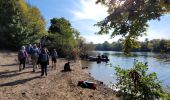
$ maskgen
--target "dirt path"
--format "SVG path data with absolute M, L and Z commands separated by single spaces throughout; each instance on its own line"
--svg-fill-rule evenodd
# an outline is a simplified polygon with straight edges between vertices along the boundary
M 118 100 L 110 89 L 106 88 L 98 82 L 96 81 L 83 71 L 81 67 L 81 63 L 79 61 L 75 62 L 71 62 L 71 68 L 75 70 L 68 72 L 60 72 L 63 68 L 64 63 L 66 63 L 66 61 L 62 59 L 59 59 L 57 63 L 57 69 L 55 70 L 48 69 L 48 76 L 44 78 L 40 77 L 40 70 L 39 68 L 36 72 L 32 72 L 32 67 L 31 65 L 27 65 L 25 70 L 21 72 L 18 71 L 18 67 L 16 57 L 17 59 L 17 55 L 14 53 L 0 53 L 0 100 Z M 98 89 L 94 90 L 78 87 L 76 83 L 80 80 L 89 80 L 93 81 L 97 83 L 97 88 Z

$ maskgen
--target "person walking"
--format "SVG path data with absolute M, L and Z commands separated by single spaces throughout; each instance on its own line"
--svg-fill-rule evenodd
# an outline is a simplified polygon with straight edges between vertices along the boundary
M 31 56 L 33 67 L 33 72 L 35 72 L 35 68 L 38 68 L 38 64 L 36 63 L 38 63 L 38 59 L 39 57 L 40 51 L 37 46 L 36 43 L 33 47 L 32 51 Z
M 22 71 L 20 70 L 25 69 L 25 64 L 28 57 L 28 55 L 25 49 L 25 46 L 22 46 L 18 53 L 18 59 L 20 63 L 19 66 L 19 71 Z M 23 64 L 23 69 L 22 67 Z
M 58 56 L 56 49 L 53 49 L 52 54 L 51 52 L 52 62 L 52 69 L 56 69 L 56 64 Z
M 38 62 L 40 63 L 41 67 L 41 76 L 44 76 L 44 73 L 47 77 L 47 65 L 49 65 L 49 56 L 45 48 L 43 48 L 41 54 L 39 56 Z
M 33 48 L 34 47 L 30 44 L 29 43 L 26 47 L 26 50 L 28 54 L 28 60 L 27 58 L 28 62 L 26 63 L 31 64 L 31 52 Z

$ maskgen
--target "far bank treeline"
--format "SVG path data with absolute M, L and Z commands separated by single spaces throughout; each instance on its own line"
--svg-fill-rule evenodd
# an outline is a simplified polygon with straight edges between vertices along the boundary
M 0 0 L 0 49 L 17 50 L 23 45 L 38 43 L 42 41 L 49 50 L 55 48 L 59 52 L 59 56 L 63 56 L 64 57 L 68 56 L 70 57 L 74 57 L 81 53 L 85 53 L 89 47 L 89 46 L 85 44 L 85 40 L 81 37 L 80 38 L 80 33 L 75 29 L 74 29 L 69 21 L 64 18 L 55 18 L 51 19 L 51 24 L 48 30 L 46 30 L 45 25 L 46 25 L 45 21 L 40 12 L 38 8 L 29 4 L 24 1 L 26 0 Z
M 138 41 L 137 44 L 138 42 L 138 47 L 132 49 L 131 51 L 134 52 L 155 52 L 166 53 L 170 53 L 170 40 L 160 39 L 154 39 L 149 41 L 146 37 L 145 41 L 141 42 Z M 104 43 L 100 44 L 94 44 L 96 50 L 103 51 L 123 51 L 123 47 L 124 43 L 122 40 L 118 40 L 117 42 L 108 43 L 106 40 Z

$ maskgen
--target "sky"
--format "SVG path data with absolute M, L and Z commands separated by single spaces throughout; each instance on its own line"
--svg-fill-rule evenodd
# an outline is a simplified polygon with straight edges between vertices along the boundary
M 95 2 L 97 0 L 26 0 L 28 3 L 34 6 L 38 7 L 41 12 L 42 16 L 44 17 L 47 24 L 46 23 L 47 30 L 50 24 L 50 19 L 55 18 L 59 18 L 63 17 L 70 21 L 73 27 L 79 31 L 84 38 L 85 38 L 86 42 L 101 43 L 105 42 L 103 41 L 107 41 L 110 43 L 114 41 L 117 41 L 120 37 L 121 36 L 117 36 L 111 39 L 110 36 L 111 35 L 97 35 L 94 33 L 98 32 L 99 28 L 96 26 L 93 25 L 102 20 L 108 15 L 107 12 L 107 8 L 101 5 L 96 5 Z M 154 39 L 170 39 L 170 30 L 169 26 L 170 22 L 170 15 L 164 15 L 166 16 L 162 16 L 160 21 L 155 20 L 153 21 L 147 22 L 149 23 L 149 27 L 147 31 L 147 36 L 140 37 L 139 40 L 142 41 L 146 39 L 144 38 L 148 38 L 149 40 Z

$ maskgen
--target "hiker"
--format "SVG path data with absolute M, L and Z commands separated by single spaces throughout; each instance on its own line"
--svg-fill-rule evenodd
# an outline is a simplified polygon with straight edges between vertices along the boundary
M 38 45 L 34 44 L 31 54 L 31 56 L 33 67 L 33 72 L 35 72 L 35 68 L 38 68 L 38 64 L 36 63 L 38 63 L 38 59 L 39 57 L 40 51 L 37 46 Z
M 21 67 L 22 67 L 23 64 L 23 69 L 26 69 L 25 68 L 25 64 L 28 57 L 28 55 L 25 49 L 25 46 L 22 46 L 18 53 L 18 59 L 20 63 L 19 66 L 19 71 L 23 70 L 22 69 Z
M 51 52 L 52 62 L 52 69 L 56 69 L 56 64 L 58 56 L 56 49 L 53 49 L 52 54 Z
M 40 55 L 39 56 L 38 63 L 40 63 L 41 67 L 41 73 L 42 71 L 41 76 L 44 76 L 44 72 L 47 77 L 47 65 L 49 65 L 49 54 L 48 56 L 47 52 L 45 48 L 43 48 Z
M 66 62 L 68 63 L 65 63 L 64 67 L 64 71 L 71 71 L 70 66 L 70 62 Z
M 41 43 L 36 44 L 39 46 L 36 46 L 40 49 L 42 49 Z
M 26 50 L 28 54 L 31 54 L 31 52 L 33 48 L 34 47 L 30 44 L 29 44 L 26 46 Z
M 30 65 L 31 61 L 31 52 L 33 48 L 34 47 L 30 44 L 29 43 L 26 47 L 26 50 L 28 54 L 28 62 Z

